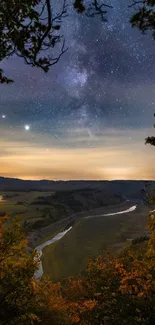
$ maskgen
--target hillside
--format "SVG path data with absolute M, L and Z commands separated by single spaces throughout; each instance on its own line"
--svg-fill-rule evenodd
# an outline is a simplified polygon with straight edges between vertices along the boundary
M 0 193 L 2 196 L 3 200 L 0 201 L 0 215 L 8 215 L 12 218 L 17 215 L 21 215 L 21 222 L 23 226 L 25 231 L 29 232 L 34 231 L 43 227 L 48 226 L 64 219 L 65 218 L 70 218 L 78 213 L 85 212 L 97 208 L 109 205 L 115 205 L 121 203 L 123 200 L 121 196 L 117 195 L 106 190 L 100 189 L 81 189 L 83 190 L 56 191 L 58 192 L 48 191 L 10 191 L 2 190 Z M 69 221 L 65 221 L 64 228 L 68 222 Z
M 149 208 L 140 203 L 134 212 L 115 215 L 102 216 L 103 213 L 109 213 L 118 211 L 122 211 L 132 206 L 132 202 L 124 202 L 118 206 L 110 206 L 94 210 L 88 213 L 84 213 L 81 217 L 77 218 L 75 223 L 70 231 L 60 240 L 51 245 L 48 246 L 43 249 L 43 269 L 45 274 L 49 276 L 54 280 L 59 280 L 64 277 L 77 274 L 84 270 L 89 259 L 103 253 L 108 246 L 116 246 L 118 248 L 124 246 L 127 242 L 127 240 L 146 234 L 147 232 L 146 224 L 147 224 Z
M 21 215 L 21 223 L 29 238 L 29 246 L 34 248 L 38 245 L 47 241 L 68 227 L 73 226 L 72 230 L 65 235 L 61 240 L 43 249 L 43 265 L 44 273 L 53 279 L 58 280 L 63 277 L 76 274 L 82 271 L 85 267 L 89 258 L 99 254 L 110 245 L 124 245 L 128 239 L 147 233 L 146 225 L 149 208 L 142 203 L 140 191 L 144 188 L 146 182 L 138 181 L 70 181 L 66 182 L 60 181 L 56 182 L 52 181 L 26 181 L 15 179 L 0 178 L 0 194 L 2 199 L 0 203 L 0 215 L 9 214 L 12 220 L 16 215 Z M 100 215 L 125 210 L 134 204 L 138 204 L 137 210 L 127 214 L 123 214 L 111 216 L 97 217 Z
M 29 180 L 25 180 L 10 178 L 0 177 L 0 191 L 35 191 L 65 191 L 81 189 L 104 189 L 109 192 L 114 193 L 118 195 L 134 198 L 140 198 L 140 192 L 145 186 L 145 181 L 134 181 L 130 180 L 118 181 L 120 180 L 114 181 L 76 181 L 78 180 L 72 181 L 59 181 L 43 180 L 35 181 Z M 152 181 L 152 184 L 155 185 L 155 181 Z

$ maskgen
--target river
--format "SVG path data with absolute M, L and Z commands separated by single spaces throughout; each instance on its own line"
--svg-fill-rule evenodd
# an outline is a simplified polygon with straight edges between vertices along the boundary
M 109 216 L 116 215 L 120 214 L 127 213 L 134 211 L 136 209 L 137 205 L 135 205 L 125 210 L 113 213 L 102 214 L 100 215 L 88 216 L 84 218 L 86 219 L 93 218 L 105 216 Z
M 42 252 L 43 248 L 59 240 L 64 237 L 66 233 L 70 231 L 73 228 L 71 227 L 66 230 L 57 234 L 55 237 L 36 247 L 36 249 L 39 255 L 40 261 L 40 263 L 39 268 L 37 272 L 35 272 L 35 278 L 39 280 L 42 276 L 43 274 L 43 268 L 41 260 Z M 86 219 L 99 217 L 106 216 L 116 215 L 120 214 L 127 213 L 134 211 L 137 207 L 137 205 L 135 205 L 125 210 L 113 213 L 102 214 L 100 215 L 88 216 L 84 218 Z
M 43 273 L 43 269 L 41 260 L 42 252 L 43 248 L 59 240 L 64 237 L 65 234 L 73 228 L 71 227 L 66 230 L 57 234 L 55 237 L 36 247 L 37 253 L 39 254 L 40 262 L 39 268 L 37 272 L 35 272 L 35 277 L 36 279 L 40 279 L 42 277 Z

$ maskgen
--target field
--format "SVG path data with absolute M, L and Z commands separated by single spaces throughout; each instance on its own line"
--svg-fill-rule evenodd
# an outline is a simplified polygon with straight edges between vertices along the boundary
M 117 204 L 122 200 L 120 196 L 116 195 L 110 195 L 104 190 L 87 189 L 83 190 L 79 190 L 61 191 L 56 192 L 52 191 L 10 191 L 0 191 L 0 215 L 7 214 L 12 218 L 17 215 L 21 216 L 21 222 L 23 226 L 25 231 L 30 232 L 50 225 L 57 222 L 62 219 L 73 215 L 76 213 L 89 210 L 95 208 L 109 204 Z
M 78 219 L 76 223 L 70 231 L 60 240 L 51 245 L 44 248 L 43 251 L 43 266 L 44 274 L 50 276 L 55 281 L 68 276 L 77 274 L 82 271 L 83 271 L 86 266 L 88 259 L 104 253 L 102 252 L 109 246 L 117 246 L 118 249 L 123 246 L 131 239 L 147 233 L 147 229 L 146 227 L 149 208 L 142 204 L 134 211 L 129 213 L 111 216 L 97 217 L 87 219 L 83 216 L 82 218 Z M 104 208 L 104 213 L 109 213 L 110 211 L 114 211 L 114 207 L 112 208 Z
M 48 207 L 45 205 L 40 206 L 38 203 L 38 205 L 34 205 L 32 204 L 38 197 L 42 196 L 46 197 L 52 194 L 52 192 L 33 191 L 25 192 L 21 192 L 11 191 L 13 192 L 5 191 L 1 191 L 0 194 L 4 199 L 5 200 L 0 200 L 0 214 L 5 214 L 11 217 L 12 220 L 15 216 L 20 216 L 21 218 L 21 222 L 24 227 L 25 230 L 29 230 L 34 229 L 45 224 L 46 224 L 47 219 L 48 215 Z

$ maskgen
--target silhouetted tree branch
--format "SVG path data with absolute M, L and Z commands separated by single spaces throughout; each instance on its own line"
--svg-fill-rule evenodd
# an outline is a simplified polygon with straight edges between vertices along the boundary
M 56 64 L 67 49 L 65 46 L 64 36 L 60 32 L 62 20 L 67 16 L 67 0 L 62 0 L 61 11 L 55 14 L 56 9 L 55 6 L 51 0 L 1 0 L 0 5 L 0 61 L 10 57 L 14 54 L 24 59 L 25 63 L 33 67 L 38 67 L 47 72 L 52 65 Z M 103 3 L 100 5 L 98 0 L 92 0 L 91 6 L 86 6 L 86 1 L 80 0 L 76 0 L 72 3 L 75 9 L 79 14 L 85 11 L 85 14 L 92 18 L 95 14 L 100 15 L 101 19 L 105 21 L 106 10 L 103 8 L 112 7 Z M 13 81 L 5 76 L 2 69 L 0 69 L 0 83 L 9 83 Z M 56 44 L 60 44 L 58 48 Z
M 153 146 L 155 146 L 155 137 L 153 136 L 149 137 L 148 136 L 145 140 L 145 144 L 149 144 Z M 155 118 L 155 113 L 154 116 Z M 154 126 L 155 128 L 155 123 Z
M 49 70 L 49 67 L 58 62 L 60 58 L 66 51 L 64 37 L 59 32 L 62 19 L 67 16 L 67 7 L 66 0 L 64 0 L 61 11 L 57 14 L 53 14 L 53 9 L 50 0 L 45 0 L 42 4 L 41 0 L 31 0 L 27 1 L 23 0 L 2 0 L 0 4 L 0 62 L 5 58 L 9 58 L 14 54 L 24 59 L 27 65 L 34 66 L 41 68 L 46 72 Z M 54 52 L 45 56 L 44 51 L 52 49 L 59 43 L 63 43 L 59 48 L 59 53 Z M 0 83 L 8 83 L 13 81 L 3 75 L 2 68 L 0 71 Z
M 145 141 L 145 144 L 149 144 L 155 146 L 155 137 L 153 136 L 151 137 L 147 137 Z
M 109 5 L 104 3 L 100 4 L 99 3 L 97 0 L 93 0 L 88 8 L 86 15 L 89 17 L 94 17 L 95 15 L 99 15 L 102 20 L 102 21 L 106 22 L 107 20 L 106 16 L 107 12 L 108 11 L 104 9 L 107 8 L 111 8 L 113 7 Z
M 155 0 L 144 0 L 142 1 L 132 1 L 131 5 L 128 7 L 132 7 L 134 6 L 136 7 L 135 14 L 131 17 L 130 21 L 132 25 L 132 27 L 136 27 L 142 31 L 142 33 L 144 33 L 148 30 L 152 30 L 152 35 L 155 40 Z
M 142 4 L 143 6 L 146 2 L 146 0 L 140 0 L 138 1 L 132 1 L 132 3 L 128 6 L 129 8 L 134 6 L 137 5 Z
M 56 5 L 50 0 L 0 0 L 0 61 L 6 58 L 10 58 L 14 54 L 24 59 L 25 63 L 33 67 L 38 67 L 47 72 L 51 66 L 57 63 L 61 57 L 66 51 L 64 37 L 60 32 L 62 20 L 67 16 L 67 0 L 62 0 L 62 6 L 60 12 L 55 14 L 56 9 Z M 135 6 L 135 13 L 130 20 L 133 27 L 137 27 L 144 33 L 148 30 L 152 30 L 153 37 L 155 38 L 155 0 L 133 0 L 129 6 L 130 7 Z M 83 13 L 89 17 L 99 16 L 103 21 L 107 21 L 107 9 L 113 7 L 102 0 L 91 0 L 88 2 L 85 0 L 73 0 L 73 8 L 79 13 Z M 5 76 L 2 69 L 0 69 L 0 83 L 9 83 L 13 81 Z

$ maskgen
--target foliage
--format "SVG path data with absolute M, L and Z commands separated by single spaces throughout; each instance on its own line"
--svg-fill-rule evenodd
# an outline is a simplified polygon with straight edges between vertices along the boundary
M 76 324 L 85 325 L 99 325 L 103 324 L 112 325 L 136 325 L 140 324 L 145 325 L 153 325 L 155 322 L 155 211 L 150 212 L 149 224 L 150 236 L 149 240 L 145 241 L 141 249 L 137 248 L 137 244 L 128 246 L 117 256 L 114 257 L 107 252 L 104 258 L 100 256 L 93 260 L 89 261 L 86 271 L 78 277 L 67 278 L 60 283 L 53 283 L 46 278 L 37 283 L 34 277 L 34 273 L 37 269 L 39 261 L 35 252 L 31 254 L 27 252 L 27 243 L 21 230 L 17 219 L 11 226 L 5 224 L 6 218 L 0 218 L 0 324 L 15 325 L 19 325 L 30 324 L 34 325 L 38 323 L 46 325 L 72 325 Z
M 52 283 L 47 280 L 42 281 L 38 283 L 34 277 L 34 273 L 37 269 L 39 260 L 35 251 L 31 254 L 27 252 L 27 242 L 24 237 L 24 235 L 21 231 L 18 220 L 14 221 L 13 225 L 6 227 L 6 218 L 1 218 L 0 221 L 0 324 L 15 325 L 26 325 L 39 323 L 44 324 L 65 324 L 65 307 L 64 300 L 62 297 L 59 283 L 55 284 Z M 61 320 L 63 314 L 63 323 Z
M 45 51 L 51 48 L 53 49 L 56 45 L 62 41 L 62 37 L 59 32 L 61 20 L 66 16 L 66 2 L 64 2 L 60 12 L 54 15 L 52 6 L 50 0 L 45 0 L 43 4 L 41 0 L 1 0 L 0 5 L 0 61 L 15 54 L 20 57 L 24 58 L 26 64 L 42 68 L 46 72 L 48 71 L 50 66 L 58 62 L 62 54 L 66 51 L 64 41 L 62 43 L 60 51 L 57 56 L 54 52 L 51 57 L 48 52 L 45 56 Z M 0 71 L 0 82 L 2 83 L 6 82 L 8 83 L 12 81 L 3 75 L 2 68 Z
M 56 14 L 57 9 L 51 0 L 1 0 L 0 5 L 0 61 L 15 54 L 23 59 L 29 65 L 33 67 L 38 67 L 47 72 L 52 65 L 56 64 L 67 49 L 65 45 L 64 37 L 61 32 L 62 21 L 68 14 L 68 5 L 67 0 L 62 0 L 61 10 Z M 130 6 L 135 6 L 135 13 L 130 20 L 133 27 L 138 27 L 144 34 L 147 30 L 151 30 L 154 38 L 155 38 L 155 13 L 154 8 L 155 4 L 155 0 L 143 0 L 139 1 L 133 0 Z M 74 0 L 72 3 L 75 10 L 81 14 L 83 13 L 89 17 L 99 16 L 103 22 L 107 21 L 107 9 L 113 7 L 100 0 L 91 0 L 88 2 L 85 0 Z M 3 70 L 0 68 L 0 83 L 9 83 L 14 81 L 5 76 Z
M 141 195 L 143 200 L 148 206 L 152 206 L 155 205 L 155 189 L 153 188 L 152 187 L 151 182 L 145 182 L 145 189 L 142 189 L 141 191 Z
M 64 37 L 61 33 L 61 27 L 62 21 L 68 14 L 68 5 L 66 0 L 62 0 L 62 5 L 60 11 L 56 14 L 56 6 L 54 6 L 51 0 L 1 0 L 0 5 L 0 61 L 6 58 L 10 58 L 14 54 L 24 59 L 27 64 L 33 67 L 40 67 L 44 72 L 48 72 L 49 68 L 58 62 L 61 57 L 66 51 Z M 136 8 L 135 13 L 130 20 L 133 27 L 138 27 L 144 34 L 147 30 L 151 30 L 154 38 L 155 38 L 155 13 L 154 8 L 155 4 L 155 0 L 146 0 L 138 1 L 134 0 L 130 6 L 135 6 Z M 111 8 L 113 7 L 99 0 L 91 0 L 88 4 L 86 0 L 73 0 L 73 8 L 79 13 L 84 13 L 89 17 L 99 16 L 104 22 L 107 21 L 107 8 Z M 3 70 L 0 68 L 0 83 L 11 83 L 13 80 L 5 76 Z
M 149 137 L 148 136 L 145 140 L 145 144 L 149 144 L 153 146 L 155 146 L 155 137 L 153 136 Z M 155 118 L 155 113 L 154 116 Z M 155 123 L 154 126 L 155 128 Z
M 145 235 L 143 236 L 141 236 L 136 238 L 132 240 L 132 245 L 133 245 L 144 242 L 145 241 L 149 240 L 149 236 Z
M 8 58 L 15 54 L 23 59 L 29 66 L 42 68 L 44 72 L 47 72 L 51 66 L 57 63 L 62 55 L 66 52 L 64 37 L 61 33 L 61 26 L 62 20 L 68 15 L 66 0 L 62 0 L 60 12 L 56 13 L 57 9 L 53 4 L 51 0 L 6 0 L 0 0 L 0 61 L 6 58 Z M 78 13 L 86 12 L 87 16 L 94 16 L 95 13 L 101 16 L 102 20 L 105 20 L 106 11 L 103 7 L 111 7 L 104 4 L 99 4 L 97 0 L 92 0 L 90 6 L 86 8 L 83 0 L 76 0 L 72 3 L 75 9 Z M 13 80 L 6 77 L 2 69 L 0 69 L 0 83 L 11 83 Z
M 71 279 L 65 289 L 65 295 L 68 297 L 69 301 L 73 301 L 73 305 L 72 312 L 74 309 L 77 314 L 73 324 L 93 324 L 100 324 L 117 325 L 121 324 L 132 325 L 136 325 L 140 324 L 151 325 L 155 324 L 155 214 L 153 211 L 150 216 L 149 227 L 151 232 L 151 236 L 142 251 L 135 249 L 136 245 L 132 245 L 126 248 L 124 252 L 120 254 L 120 256 L 114 258 L 108 254 L 106 259 L 100 256 L 93 261 L 89 261 L 87 269 L 83 277 L 75 279 Z
M 155 39 L 155 10 L 154 12 L 155 4 L 155 0 L 144 0 L 138 1 L 140 0 L 134 0 L 130 6 L 136 6 L 136 12 L 131 18 L 131 23 L 133 27 L 136 27 L 141 30 L 143 34 L 147 32 L 145 31 L 151 30 L 153 38 Z

